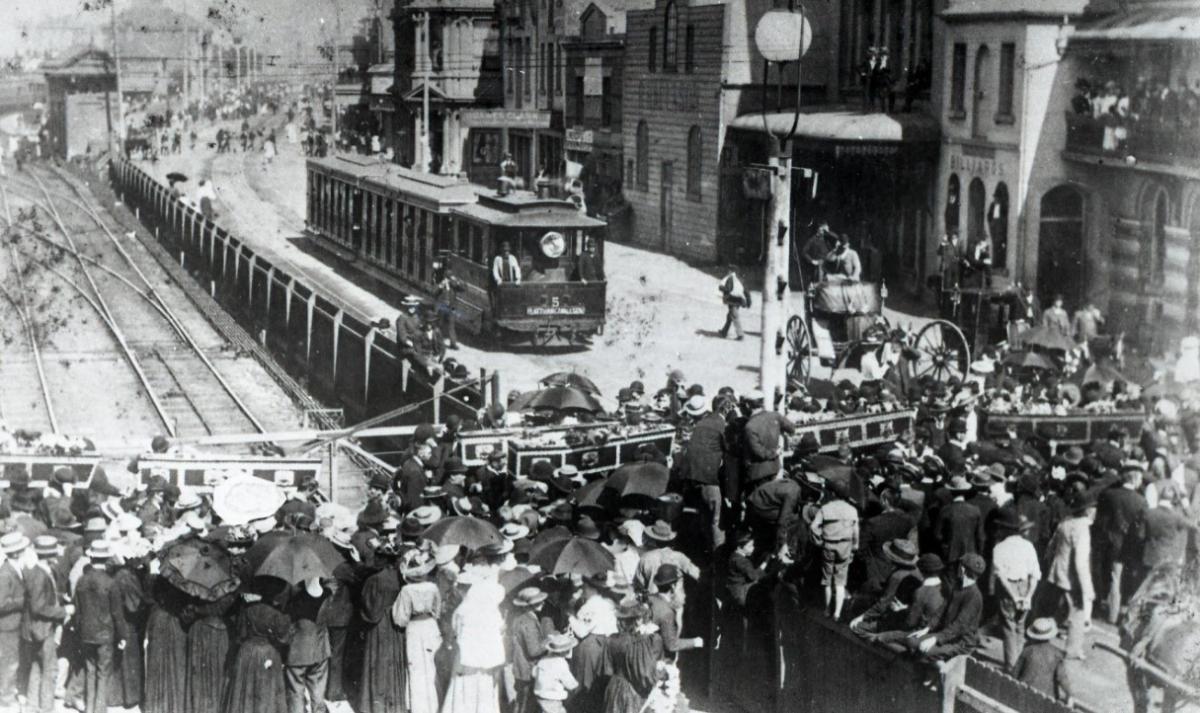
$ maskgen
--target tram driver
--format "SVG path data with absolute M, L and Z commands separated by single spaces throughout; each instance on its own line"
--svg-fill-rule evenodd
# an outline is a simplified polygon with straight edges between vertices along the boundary
M 493 259 L 492 270 L 493 282 L 498 286 L 502 284 L 520 284 L 522 279 L 521 267 L 517 258 L 511 251 L 511 245 L 507 241 L 502 243 L 500 253 Z

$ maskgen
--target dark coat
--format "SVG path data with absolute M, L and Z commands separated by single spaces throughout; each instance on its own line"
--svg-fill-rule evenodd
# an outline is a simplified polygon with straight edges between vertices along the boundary
M 1144 566 L 1148 569 L 1164 564 L 1183 564 L 1188 540 L 1188 530 L 1196 531 L 1197 526 L 1175 510 L 1160 506 L 1147 511 L 1143 526 L 1144 534 L 1142 560 Z
M 796 428 L 782 415 L 773 411 L 762 411 L 751 416 L 745 425 L 744 434 L 745 456 L 747 463 L 745 478 L 747 484 L 772 476 L 780 470 L 780 439 L 782 434 L 793 434 Z
M 1023 650 L 1014 666 L 1013 675 L 1016 679 L 1060 701 L 1064 701 L 1073 695 L 1065 661 L 1065 653 L 1052 642 L 1031 642 Z
M 760 485 L 746 498 L 747 509 L 752 526 L 773 527 L 775 532 L 775 547 L 789 542 L 791 532 L 798 519 L 801 495 L 800 486 L 792 479 L 785 477 L 780 479 L 774 479 Z
M 657 626 L 662 637 L 663 647 L 667 653 L 674 653 L 685 650 L 695 648 L 695 642 L 690 639 L 681 639 L 676 621 L 675 610 L 664 596 L 659 593 L 651 594 L 647 601 L 650 611 L 650 621 Z
M 913 519 L 902 510 L 889 510 L 863 521 L 860 530 L 860 538 L 861 548 L 866 557 L 866 581 L 864 585 L 864 593 L 875 594 L 882 592 L 891 573 L 895 568 L 895 564 L 887 558 L 882 549 L 884 544 L 895 539 L 907 538 L 915 526 Z
M 546 633 L 536 612 L 529 610 L 521 610 L 510 622 L 510 659 L 514 678 L 519 681 L 530 681 L 533 677 L 533 666 L 537 659 L 545 652 L 544 641 Z
M 21 623 L 21 638 L 26 641 L 41 642 L 54 636 L 56 628 L 66 620 L 66 610 L 62 605 L 54 577 L 40 566 L 24 571 L 25 603 L 25 611 Z
M 422 492 L 427 483 L 424 465 L 413 455 L 405 460 L 397 476 L 394 487 L 400 494 L 403 511 L 408 512 L 420 506 L 422 501 Z
M 75 598 L 79 635 L 82 642 L 90 644 L 114 643 L 126 639 L 127 635 L 120 591 L 116 588 L 112 577 L 104 567 L 89 566 L 76 585 Z
M 0 562 L 0 631 L 7 632 L 17 631 L 20 627 L 25 610 L 25 587 L 21 575 L 11 561 Z
M 982 616 L 983 604 L 982 594 L 977 586 L 973 585 L 969 587 L 957 589 L 952 596 L 946 610 L 941 629 L 935 634 L 938 646 L 953 645 L 961 645 L 967 650 L 974 647 L 978 640 L 978 631 Z
M 954 563 L 967 554 L 982 554 L 985 536 L 982 515 L 976 506 L 964 501 L 953 501 L 941 509 L 936 527 L 937 538 L 941 546 L 943 559 L 948 563 Z
M 692 430 L 684 461 L 684 480 L 704 485 L 716 485 L 720 483 L 721 466 L 724 460 L 726 420 L 719 414 L 710 412 L 698 421 Z
M 1093 538 L 1098 547 L 1103 547 L 1110 557 L 1119 562 L 1132 562 L 1137 553 L 1139 537 L 1148 508 L 1146 500 L 1140 492 L 1124 487 L 1117 487 L 1104 490 L 1098 498 L 1096 519 L 1093 525 Z

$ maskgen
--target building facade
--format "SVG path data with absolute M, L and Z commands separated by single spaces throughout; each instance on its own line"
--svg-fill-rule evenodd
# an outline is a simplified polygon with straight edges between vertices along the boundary
M 107 52 L 92 48 L 57 61 L 49 62 L 43 67 L 47 90 L 47 107 L 45 133 L 49 146 L 43 147 L 42 151 L 64 159 L 70 159 L 76 156 L 97 155 L 109 148 L 110 138 L 115 138 L 119 121 L 119 112 L 115 63 Z

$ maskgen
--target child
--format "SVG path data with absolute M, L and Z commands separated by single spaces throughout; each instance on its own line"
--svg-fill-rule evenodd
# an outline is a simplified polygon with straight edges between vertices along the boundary
M 748 592 L 752 585 L 762 577 L 764 571 L 759 567 L 755 567 L 751 559 L 755 550 L 753 535 L 748 531 L 742 531 L 737 536 L 736 547 L 729 560 L 726 586 L 731 598 L 741 606 L 745 606 Z
M 534 666 L 534 693 L 541 713 L 565 713 L 565 699 L 580 685 L 571 672 L 568 657 L 577 642 L 571 634 L 552 634 L 545 643 L 545 654 Z

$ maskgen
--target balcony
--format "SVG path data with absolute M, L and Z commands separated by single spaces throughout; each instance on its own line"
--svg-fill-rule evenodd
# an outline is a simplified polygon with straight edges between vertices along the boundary
M 1200 128 L 1175 122 L 1144 120 L 1099 118 L 1067 112 L 1065 117 L 1067 126 L 1066 158 L 1123 166 L 1147 168 L 1185 175 L 1195 175 L 1200 169 Z

